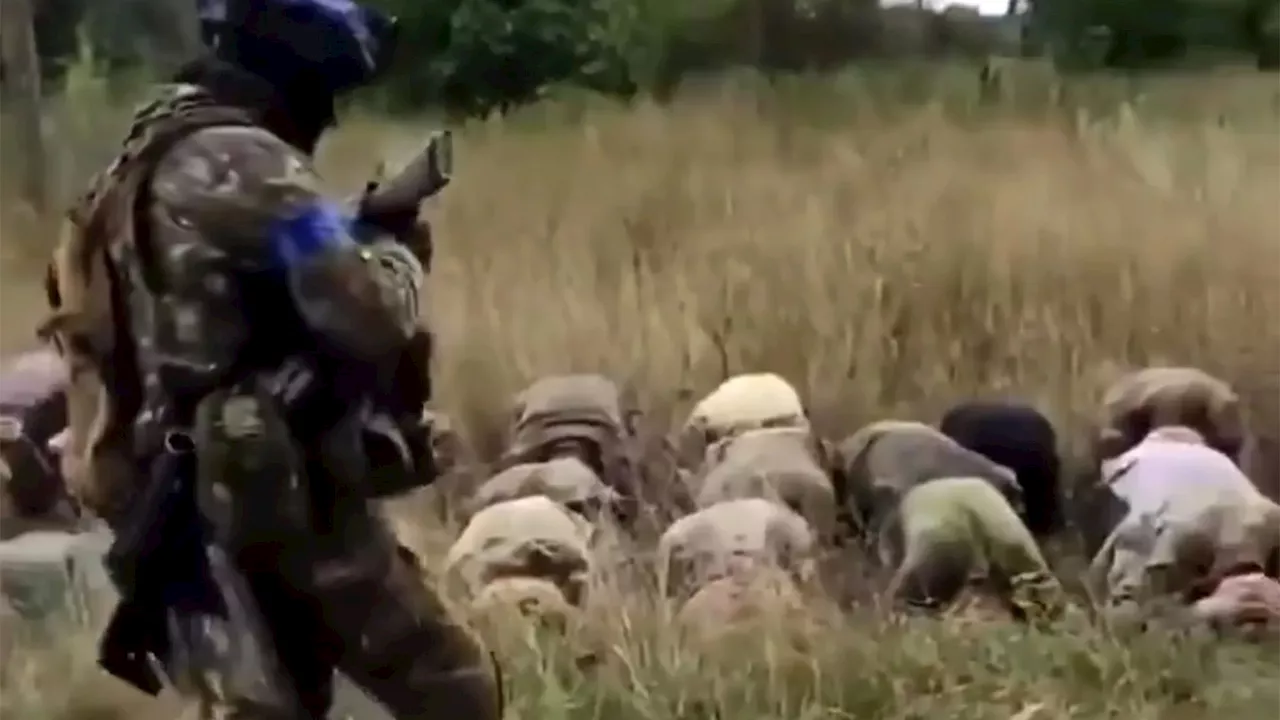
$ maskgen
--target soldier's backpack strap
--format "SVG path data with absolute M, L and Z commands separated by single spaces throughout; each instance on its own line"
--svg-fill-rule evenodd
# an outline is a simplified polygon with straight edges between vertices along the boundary
M 154 292 L 164 288 L 146 222 L 138 223 L 138 218 L 145 217 L 149 182 L 157 162 L 182 139 L 204 128 L 232 125 L 246 126 L 254 124 L 253 118 L 244 110 L 218 105 L 205 93 L 187 88 L 168 95 L 140 109 L 121 152 L 106 170 L 94 177 L 87 192 L 68 210 L 62 233 L 46 274 L 45 290 L 51 313 L 38 331 L 42 337 L 53 340 L 57 331 L 64 343 L 76 344 L 102 362 L 111 360 L 111 340 L 101 333 L 95 338 L 85 313 L 104 299 L 86 297 L 94 279 L 94 261 L 104 262 L 108 273 L 115 273 L 112 251 L 118 242 L 135 245 L 142 268 L 143 279 Z
M 205 94 L 196 92 L 166 103 L 156 103 L 141 110 L 125 149 L 108 170 L 109 180 L 86 196 L 84 224 L 87 234 L 104 239 L 108 243 L 132 243 L 139 259 L 143 281 L 152 292 L 162 292 L 165 286 L 145 219 L 150 199 L 149 186 L 156 165 L 177 143 L 194 133 L 207 128 L 222 126 L 251 126 L 256 122 L 245 110 L 216 104 Z M 106 249 L 115 250 L 110 244 Z

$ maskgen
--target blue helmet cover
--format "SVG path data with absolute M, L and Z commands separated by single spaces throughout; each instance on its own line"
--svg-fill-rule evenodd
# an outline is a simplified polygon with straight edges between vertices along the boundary
M 350 0 L 196 0 L 202 25 L 218 29 L 212 34 L 219 55 L 252 71 L 274 79 L 285 80 L 302 77 L 314 82 L 322 82 L 336 93 L 366 84 L 385 69 L 391 60 L 396 38 L 396 22 L 393 17 Z

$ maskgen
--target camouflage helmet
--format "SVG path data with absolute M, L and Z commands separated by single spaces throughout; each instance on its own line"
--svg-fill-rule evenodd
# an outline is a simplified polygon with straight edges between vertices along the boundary
M 351 0 L 197 0 L 202 36 L 218 57 L 270 80 L 289 82 L 303 78 L 307 81 L 323 83 L 334 95 L 367 84 L 387 69 L 394 51 L 398 26 L 395 18 Z

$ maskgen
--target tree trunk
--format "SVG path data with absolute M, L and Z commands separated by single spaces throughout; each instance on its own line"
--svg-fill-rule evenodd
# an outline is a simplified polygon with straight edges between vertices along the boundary
M 171 29 L 161 57 L 155 59 L 162 73 L 170 74 L 184 63 L 191 60 L 199 54 L 203 45 L 196 3 L 189 0 L 169 0 L 163 4 L 164 16 L 162 22 Z
M 23 199 L 30 203 L 35 211 L 42 214 L 49 208 L 49 186 L 47 174 L 50 166 L 42 127 L 43 121 L 40 82 L 40 68 L 34 33 L 32 0 L 0 0 L 0 56 L 3 60 L 6 102 L 5 107 L 7 118 L 14 123 L 13 147 L 22 149 L 18 163 L 22 169 L 22 186 Z

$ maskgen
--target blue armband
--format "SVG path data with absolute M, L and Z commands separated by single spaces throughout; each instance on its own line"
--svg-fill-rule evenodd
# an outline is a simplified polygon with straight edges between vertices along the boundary
M 315 257 L 341 248 L 354 246 L 355 242 L 352 237 L 353 220 L 341 206 L 324 199 L 318 199 L 299 209 L 287 218 L 279 220 L 269 229 L 268 236 L 273 255 L 278 267 L 288 269 L 304 264 Z

